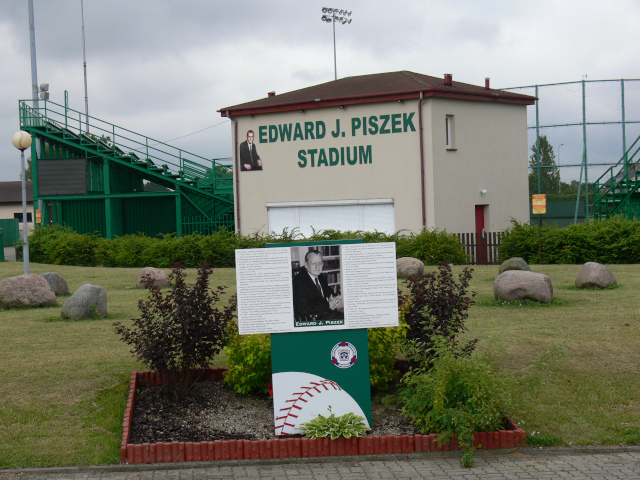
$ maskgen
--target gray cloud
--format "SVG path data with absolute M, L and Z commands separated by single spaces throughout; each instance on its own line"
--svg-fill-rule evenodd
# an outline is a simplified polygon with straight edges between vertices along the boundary
M 320 20 L 323 5 L 353 10 L 353 24 L 335 26 L 339 77 L 406 69 L 437 76 L 450 71 L 456 80 L 478 84 L 491 76 L 494 88 L 578 80 L 586 73 L 590 79 L 640 78 L 640 59 L 634 41 L 640 20 L 640 6 L 635 0 L 612 0 L 606 7 L 577 0 L 532 2 L 456 0 L 444 3 L 433 0 L 353 0 L 335 5 L 315 0 L 281 0 L 265 2 L 238 0 L 232 2 L 196 0 L 178 2 L 167 0 L 84 0 L 84 10 L 90 115 L 160 140 L 185 136 L 172 144 L 208 158 L 231 155 L 230 126 L 216 112 L 219 108 L 263 97 L 270 91 L 285 92 L 334 79 L 332 27 Z M 67 90 L 71 108 L 84 112 L 80 1 L 34 0 L 39 81 L 51 83 L 51 100 L 62 104 Z M 18 129 L 17 100 L 31 95 L 27 1 L 0 0 L 0 61 L 3 67 L 0 83 L 0 150 L 0 180 L 18 180 L 19 153 L 11 146 L 10 136 Z M 594 103 L 594 109 L 611 110 L 606 100 Z

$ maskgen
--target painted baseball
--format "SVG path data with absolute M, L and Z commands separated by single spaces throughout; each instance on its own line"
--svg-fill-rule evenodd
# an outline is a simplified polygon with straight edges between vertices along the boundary
M 363 411 L 355 400 L 335 382 L 310 373 L 300 372 L 282 372 L 272 375 L 275 430 L 276 435 L 285 435 L 303 433 L 298 426 L 315 418 L 320 414 L 326 416 L 330 415 L 327 407 L 331 406 L 331 412 L 338 416 L 351 412 L 365 418 L 364 423 L 370 427 Z

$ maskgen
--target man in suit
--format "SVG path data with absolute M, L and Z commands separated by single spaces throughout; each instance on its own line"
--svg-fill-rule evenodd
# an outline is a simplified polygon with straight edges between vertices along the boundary
M 257 152 L 256 147 L 254 144 L 254 132 L 250 129 L 247 133 L 247 141 L 240 143 L 240 157 L 241 171 L 262 170 L 262 161 Z
M 322 254 L 317 250 L 311 250 L 306 253 L 304 269 L 293 278 L 293 292 L 294 316 L 296 320 L 321 320 L 344 319 L 344 314 L 339 310 L 342 306 L 342 295 L 333 295 L 333 291 L 329 286 L 326 277 L 322 272 L 324 263 Z

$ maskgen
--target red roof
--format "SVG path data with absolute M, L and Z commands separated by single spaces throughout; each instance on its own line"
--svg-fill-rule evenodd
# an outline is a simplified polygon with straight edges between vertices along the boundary
M 348 77 L 278 95 L 269 96 L 258 100 L 220 109 L 221 116 L 234 116 L 325 107 L 329 106 L 392 101 L 414 98 L 418 98 L 422 92 L 423 97 L 438 97 L 530 105 L 535 103 L 535 97 L 453 81 L 448 85 L 443 78 L 429 76 L 407 71 L 385 73 Z

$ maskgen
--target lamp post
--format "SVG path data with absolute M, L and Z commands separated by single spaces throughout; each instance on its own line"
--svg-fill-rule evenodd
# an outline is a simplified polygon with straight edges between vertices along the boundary
M 22 131 L 14 133 L 12 140 L 14 146 L 21 151 L 21 168 L 22 190 L 23 223 L 23 250 L 24 272 L 25 274 L 29 273 L 29 254 L 28 237 L 27 214 L 26 189 L 26 178 L 25 169 L 24 150 L 30 147 L 32 142 L 31 136 L 28 132 Z
M 323 7 L 322 10 L 323 15 L 320 19 L 328 23 L 332 23 L 333 27 L 334 58 L 334 64 L 335 80 L 337 80 L 337 68 L 336 51 L 335 28 L 335 23 L 337 22 L 343 24 L 350 24 L 353 20 L 350 18 L 346 18 L 351 16 L 352 12 L 342 9 L 331 8 Z

